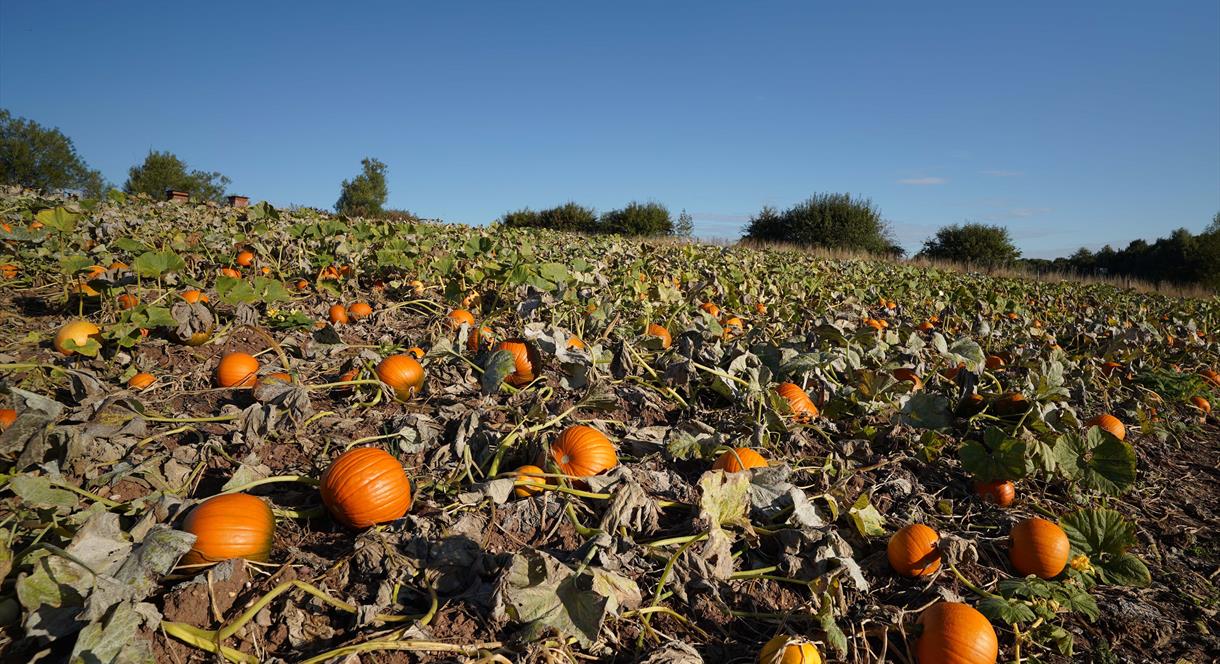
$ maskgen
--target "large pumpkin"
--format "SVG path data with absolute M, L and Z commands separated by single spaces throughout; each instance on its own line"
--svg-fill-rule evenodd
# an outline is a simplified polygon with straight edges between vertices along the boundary
M 412 503 L 411 485 L 402 466 L 396 458 L 380 448 L 366 447 L 349 450 L 336 459 L 322 476 L 320 487 L 323 503 L 338 522 L 353 528 L 362 528 L 395 520 L 405 515 Z
M 396 354 L 383 359 L 376 367 L 376 372 L 379 379 L 393 390 L 398 399 L 406 401 L 421 391 L 425 376 L 423 368 L 415 358 L 408 354 Z
M 591 427 L 580 425 L 573 425 L 564 430 L 551 444 L 551 454 L 556 464 L 564 474 L 575 477 L 589 477 L 619 465 L 614 446 L 604 434 Z
M 777 385 L 776 392 L 787 401 L 795 419 L 799 421 L 806 421 L 817 417 L 819 413 L 817 406 L 813 403 L 807 393 L 794 383 L 787 382 Z
M 448 314 L 448 318 L 451 328 L 456 332 L 464 324 L 474 327 L 475 321 L 473 314 L 465 309 L 456 309 Z
M 672 343 L 672 338 L 669 331 L 663 326 L 654 323 L 647 326 L 645 333 L 646 336 L 660 339 L 663 348 L 669 348 Z
M 922 613 L 918 622 L 923 627 L 915 647 L 916 659 L 919 664 L 995 664 L 998 654 L 998 640 L 993 627 L 985 616 L 967 604 L 941 601 L 931 606 Z
M 1066 534 L 1061 527 L 1054 523 L 1037 517 L 1031 517 L 1015 525 L 1010 534 L 1010 559 L 1014 568 L 1023 576 L 1032 574 L 1044 579 L 1050 579 L 1060 574 L 1066 565 L 1070 554 L 1070 543 Z
M 1088 427 L 1097 426 L 1120 440 L 1125 440 L 1126 429 L 1124 424 L 1117 418 L 1107 413 L 1102 413 L 1086 421 L 1084 426 Z
M 246 494 L 236 493 L 215 496 L 204 501 L 189 512 L 183 524 L 183 530 L 197 536 L 191 549 L 182 559 L 180 564 L 191 565 L 214 563 L 233 558 L 244 558 L 256 561 L 266 561 L 269 556 L 274 538 L 275 522 L 271 508 L 262 499 Z
M 349 320 L 348 312 L 344 306 L 340 304 L 334 304 L 329 309 L 328 314 L 328 318 L 332 324 L 336 325 L 347 324 Z
M 740 447 L 733 450 L 724 451 L 711 467 L 716 470 L 723 470 L 730 473 L 753 468 L 768 466 L 766 459 L 752 449 L 745 447 Z
M 534 380 L 536 371 L 540 369 L 541 359 L 535 348 L 525 340 L 519 339 L 510 339 L 501 342 L 495 346 L 495 350 L 505 350 L 513 354 L 514 360 L 514 371 L 504 378 L 509 384 L 518 387 L 525 385 Z
M 767 642 L 760 651 L 758 660 L 759 664 L 820 664 L 822 660 L 819 651 L 813 643 L 798 637 L 792 637 L 785 634 L 779 634 Z
M 348 306 L 347 312 L 352 320 L 359 320 L 371 315 L 372 313 L 372 308 L 367 302 L 355 302 Z
M 216 374 L 217 384 L 221 387 L 249 387 L 255 385 L 259 364 L 257 359 L 251 355 L 243 352 L 234 352 L 225 355 L 218 365 Z
M 99 328 L 91 322 L 83 320 L 78 320 L 67 323 L 60 328 L 53 342 L 53 346 L 57 351 L 66 356 L 73 355 L 76 351 L 67 347 L 66 344 L 69 339 L 78 347 L 86 346 L 90 338 L 97 336 L 100 332 Z
M 930 575 L 941 566 L 941 556 L 936 544 L 939 538 L 937 531 L 926 525 L 917 523 L 906 526 L 895 533 L 890 539 L 887 545 L 887 557 L 894 570 L 904 576 L 913 577 Z

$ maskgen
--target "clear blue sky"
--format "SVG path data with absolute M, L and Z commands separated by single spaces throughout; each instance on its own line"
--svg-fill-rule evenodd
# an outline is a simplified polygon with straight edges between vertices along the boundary
M 0 106 L 68 133 L 89 163 L 118 185 L 150 149 L 172 150 L 193 166 L 230 175 L 231 191 L 278 204 L 334 205 L 340 181 L 354 175 L 367 154 L 389 163 L 390 206 L 455 221 L 483 224 L 510 209 L 547 206 L 572 199 L 605 211 L 637 198 L 691 211 L 701 236 L 735 237 L 748 216 L 765 204 L 785 207 L 817 191 L 845 191 L 870 196 L 912 251 L 940 225 L 968 220 L 1007 224 L 1027 256 L 1060 256 L 1077 248 L 1161 236 L 1180 226 L 1199 232 L 1220 208 L 1220 2 L 976 2 L 888 3 L 670 2 L 187 3 L 0 1 Z

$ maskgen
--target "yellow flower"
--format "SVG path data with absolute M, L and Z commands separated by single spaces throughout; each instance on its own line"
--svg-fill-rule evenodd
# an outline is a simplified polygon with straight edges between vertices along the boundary
M 1093 571 L 1093 568 L 1087 555 L 1081 554 L 1071 559 L 1069 565 L 1076 571 L 1088 573 Z

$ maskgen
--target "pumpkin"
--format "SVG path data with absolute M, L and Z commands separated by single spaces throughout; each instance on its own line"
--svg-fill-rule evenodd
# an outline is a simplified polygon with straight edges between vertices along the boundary
M 1029 409 L 1030 404 L 1023 394 L 1019 393 L 1009 393 L 1001 396 L 993 402 L 992 407 L 995 413 L 1000 416 L 1010 416 L 1022 413 Z
M 396 354 L 383 359 L 376 367 L 376 372 L 379 379 L 393 390 L 397 398 L 404 401 L 421 392 L 425 376 L 423 368 L 415 358 L 407 354 Z
M 1011 505 L 1015 497 L 1015 486 L 1011 480 L 997 480 L 989 482 L 975 482 L 975 493 L 985 502 L 993 503 L 1001 507 L 1007 507 Z
M 926 576 L 936 571 L 941 566 L 941 555 L 936 546 L 939 536 L 936 530 L 926 525 L 917 523 L 906 526 L 892 535 L 887 545 L 887 556 L 891 566 L 897 573 L 909 577 Z
M 239 266 L 248 267 L 253 264 L 255 256 L 253 252 L 248 250 L 243 250 L 237 254 L 235 261 Z
M 1210 414 L 1212 408 L 1210 403 L 1205 397 L 1195 395 L 1191 397 L 1190 402 L 1197 408 L 1203 411 L 1204 414 Z
M 352 320 L 359 320 L 372 314 L 372 309 L 370 305 L 364 302 L 356 302 L 348 306 L 347 312 Z
M 713 470 L 722 470 L 731 473 L 749 469 L 768 466 L 768 461 L 757 452 L 747 447 L 741 447 L 726 451 L 712 465 Z
M 767 312 L 767 308 L 765 304 L 761 302 L 756 302 L 754 307 L 756 314 L 761 315 L 765 315 Z
M 698 307 L 703 311 L 707 313 L 713 317 L 718 317 L 720 313 L 720 308 L 715 304 L 711 302 L 704 302 Z
M 240 493 L 215 496 L 204 501 L 189 512 L 183 524 L 183 530 L 195 535 L 196 539 L 190 550 L 179 562 L 183 565 L 210 564 L 233 558 L 243 558 L 256 561 L 267 561 L 272 547 L 275 528 L 274 516 L 269 505 L 258 497 Z
M 670 333 L 665 327 L 651 322 L 646 328 L 645 335 L 649 337 L 654 337 L 660 339 L 662 347 L 667 349 L 671 346 L 672 340 Z
M 307 280 L 303 279 L 299 279 L 295 282 L 295 286 L 298 291 L 304 291 L 308 289 L 310 284 Z
M 1125 440 L 1126 429 L 1123 423 L 1117 418 L 1107 413 L 1102 413 L 1086 421 L 1084 426 L 1089 427 L 1096 426 L 1109 433 L 1119 440 Z
M 972 393 L 963 397 L 956 410 L 956 414 L 961 417 L 970 417 L 977 414 L 982 411 L 985 405 L 985 399 L 976 393 Z
M 1014 568 L 1024 577 L 1032 574 L 1044 579 L 1050 579 L 1060 574 L 1067 563 L 1070 551 L 1070 543 L 1066 534 L 1057 524 L 1037 517 L 1031 517 L 1014 526 L 1010 534 L 1010 560 Z
M 933 323 L 925 321 L 918 324 L 916 328 L 917 330 L 926 332 L 936 329 Z
M 994 664 L 998 656 L 998 640 L 993 627 L 985 616 L 967 604 L 941 601 L 931 606 L 922 613 L 917 623 L 923 627 L 915 646 L 916 659 L 919 664 Z
M 794 383 L 786 382 L 778 385 L 776 389 L 777 393 L 786 400 L 795 420 L 800 421 L 806 421 L 818 417 L 819 411 L 806 392 Z
M 212 335 L 212 331 L 210 327 L 208 330 L 195 332 L 188 338 L 184 340 L 184 343 L 189 346 L 199 346 L 210 340 Z
M 591 427 L 580 425 L 573 425 L 564 430 L 552 443 L 550 450 L 555 463 L 565 475 L 576 477 L 589 477 L 617 466 L 618 460 L 614 446 L 604 434 Z
M 0 431 L 2 431 L 10 426 L 16 421 L 17 415 L 15 409 L 0 409 Z
M 412 492 L 410 482 L 403 468 L 397 459 L 380 448 L 364 447 L 350 450 L 339 456 L 322 475 L 320 487 L 322 500 L 334 518 L 344 525 L 354 528 L 362 528 L 395 520 L 406 514 L 412 503 Z
M 1207 381 L 1219 387 L 1220 387 L 1220 373 L 1210 369 L 1201 369 L 1199 372 Z
M 1102 366 L 1101 372 L 1107 376 L 1112 375 L 1116 371 L 1122 371 L 1123 365 L 1117 362 L 1107 361 Z
M 566 346 L 569 349 L 586 349 L 587 345 L 583 341 L 583 340 L 576 336 L 572 336 L 567 339 Z
M 985 360 L 985 365 L 988 370 L 994 371 L 1003 368 L 1006 364 L 1003 358 L 997 355 L 988 355 Z
M 955 381 L 961 371 L 966 368 L 964 364 L 960 364 L 957 366 L 944 369 L 939 372 L 941 376 L 950 381 Z
M 759 664 L 822 664 L 820 654 L 814 643 L 797 637 L 793 637 L 780 633 L 768 641 L 760 651 L 758 660 Z
M 89 339 L 97 336 L 100 332 L 99 328 L 91 322 L 83 320 L 69 322 L 62 326 L 58 332 L 53 342 L 53 347 L 62 354 L 66 356 L 72 356 L 76 351 L 65 346 L 69 339 L 78 347 L 83 347 L 88 343 Z
M 19 269 L 15 264 L 7 263 L 0 266 L 0 275 L 5 279 L 15 279 L 19 272 Z
M 118 296 L 116 300 L 121 309 L 128 310 L 137 306 L 139 302 L 138 298 L 134 295 L 127 293 L 125 293 Z
M 328 318 L 332 324 L 336 325 L 345 324 L 349 322 L 348 314 L 346 308 L 340 304 L 335 304 L 330 307 L 328 313 Z
M 483 326 L 480 328 L 470 328 L 467 338 L 467 349 L 472 353 L 476 353 L 485 345 L 489 347 L 493 340 L 493 332 L 489 327 Z
M 512 353 L 514 360 L 514 371 L 504 378 L 512 386 L 519 387 L 527 384 L 535 379 L 535 369 L 540 369 L 541 359 L 538 353 L 531 344 L 522 339 L 511 339 L 503 341 L 496 345 L 495 350 L 504 350 Z
M 739 317 L 733 316 L 727 319 L 723 325 L 723 335 L 725 339 L 739 335 L 744 331 L 744 323 Z
M 888 327 L 887 321 L 870 318 L 866 318 L 864 321 L 866 325 L 878 331 L 880 331 Z
M 257 383 L 263 384 L 261 383 L 271 384 L 275 383 L 292 384 L 292 377 L 289 373 L 283 372 L 273 372 L 257 378 Z
M 421 360 L 425 357 L 426 353 L 421 347 L 415 346 L 417 347 L 410 347 L 406 352 L 418 360 Z
M 448 314 L 448 318 L 451 328 L 455 331 L 459 330 L 463 324 L 473 326 L 476 322 L 472 313 L 464 309 L 455 309 Z
M 254 385 L 256 381 L 256 376 L 259 369 L 259 363 L 252 355 L 242 352 L 232 352 L 224 356 L 218 365 L 216 374 L 217 382 L 220 387 L 249 387 Z
M 208 296 L 198 290 L 191 289 L 184 291 L 181 295 L 182 299 L 191 304 L 202 302 L 209 302 Z
M 86 280 L 95 280 L 104 276 L 106 271 L 106 267 L 99 265 L 94 265 L 89 267 L 85 277 Z
M 129 268 L 128 264 L 121 261 L 116 260 L 109 265 L 109 269 L 114 271 L 125 270 Z
M 425 286 L 423 282 L 419 280 L 413 280 L 408 284 L 412 288 L 412 292 L 417 296 L 421 296 L 424 294 Z
M 150 386 L 156 382 L 156 377 L 149 373 L 141 372 L 134 375 L 128 380 L 127 385 L 128 388 L 138 390 L 143 390 Z
M 923 388 L 923 382 L 913 368 L 899 368 L 892 371 L 892 376 L 897 380 L 903 382 L 911 382 L 913 385 L 913 391 L 917 391 Z
M 235 269 L 228 267 L 219 269 L 219 275 L 221 276 L 233 278 L 240 278 L 241 274 Z
M 518 478 L 515 483 L 514 495 L 519 498 L 524 498 L 532 496 L 542 492 L 547 488 L 545 477 L 545 472 L 542 468 L 532 465 L 523 465 L 516 469 L 515 473 Z

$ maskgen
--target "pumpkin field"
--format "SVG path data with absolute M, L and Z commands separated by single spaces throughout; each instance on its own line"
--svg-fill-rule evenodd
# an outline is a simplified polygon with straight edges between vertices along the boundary
M 6 187 L 0 195 L 0 653 L 4 661 L 137 662 L 501 662 L 795 663 L 1210 662 L 1220 655 L 1220 425 L 1220 298 L 1184 298 L 1099 284 L 1022 279 L 790 250 L 568 235 L 544 230 L 333 217 L 315 210 L 168 202 L 114 192 L 102 201 L 69 200 Z

